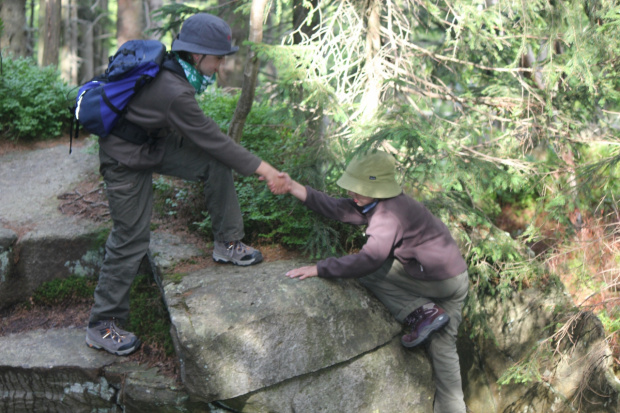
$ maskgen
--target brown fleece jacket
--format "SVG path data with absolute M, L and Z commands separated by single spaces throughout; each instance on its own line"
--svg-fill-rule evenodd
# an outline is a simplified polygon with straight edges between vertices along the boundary
M 329 258 L 318 262 L 318 276 L 328 278 L 340 277 L 347 278 L 362 277 L 378 270 L 387 259 L 392 257 L 400 261 L 406 270 L 413 278 L 428 281 L 452 278 L 466 271 L 467 267 L 455 241 L 444 223 L 433 215 L 425 206 L 402 193 L 396 197 L 378 200 L 377 205 L 364 214 L 361 209 L 350 199 L 338 199 L 330 197 L 308 186 L 305 206 L 329 218 L 343 222 L 358 225 L 367 225 L 366 232 L 367 242 L 358 253 L 336 258 Z

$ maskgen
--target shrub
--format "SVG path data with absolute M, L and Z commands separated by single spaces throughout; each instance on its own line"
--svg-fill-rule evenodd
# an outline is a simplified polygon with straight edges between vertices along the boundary
M 21 140 L 49 139 L 59 136 L 67 129 L 71 118 L 66 99 L 69 92 L 68 86 L 60 79 L 59 72 L 51 66 L 39 68 L 33 58 L 14 58 L 3 59 L 3 73 L 0 79 L 0 139 L 16 141 Z
M 255 176 L 237 178 L 236 188 L 244 219 L 247 242 L 267 241 L 294 248 L 300 248 L 313 257 L 318 258 L 337 255 L 344 252 L 345 248 L 358 246 L 360 230 L 356 227 L 324 219 L 306 208 L 296 199 L 291 196 L 274 196 L 268 189 L 264 182 L 259 181 Z M 333 170 L 320 167 L 332 156 L 321 152 L 308 144 L 308 139 L 302 134 L 294 123 L 294 118 L 289 105 L 273 100 L 262 102 L 255 102 L 246 122 L 241 144 L 246 148 L 278 169 L 289 173 L 292 178 L 321 190 L 326 188 L 326 178 Z M 226 131 L 236 106 L 238 95 L 228 95 L 216 90 L 202 95 L 199 102 L 206 114 L 219 124 L 222 130 Z M 211 237 L 211 222 L 206 212 L 203 220 L 194 224 L 208 237 Z M 334 191 L 338 190 L 330 187 Z

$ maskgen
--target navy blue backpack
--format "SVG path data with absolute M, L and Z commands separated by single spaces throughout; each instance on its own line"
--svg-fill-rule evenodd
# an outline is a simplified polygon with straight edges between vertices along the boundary
M 124 114 L 130 100 L 139 89 L 154 78 L 160 70 L 166 54 L 166 49 L 164 44 L 156 40 L 130 40 L 123 44 L 114 55 L 109 58 L 109 64 L 104 74 L 94 78 L 80 87 L 74 109 L 74 114 L 76 122 L 75 135 L 77 137 L 80 125 L 89 132 L 103 138 L 110 134 L 119 120 Z M 72 131 L 71 140 L 74 136 Z

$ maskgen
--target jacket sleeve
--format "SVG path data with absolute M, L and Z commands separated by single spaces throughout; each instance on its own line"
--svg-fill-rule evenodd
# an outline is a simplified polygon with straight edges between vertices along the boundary
M 361 213 L 361 209 L 350 199 L 340 198 L 334 198 L 314 189 L 310 186 L 306 186 L 307 193 L 307 197 L 304 205 L 310 209 L 328 218 L 342 222 L 357 225 L 364 225 L 368 223 L 365 215 Z
M 379 269 L 387 259 L 393 255 L 393 250 L 395 245 L 402 236 L 402 227 L 394 215 L 386 211 L 378 211 L 372 215 L 369 221 L 369 225 L 366 230 L 367 242 L 358 253 L 348 255 L 338 258 L 328 258 L 317 263 L 318 275 L 324 278 L 357 278 L 365 276 L 374 272 Z
M 201 110 L 193 94 L 189 91 L 185 91 L 170 102 L 168 113 L 168 123 L 183 136 L 191 140 L 217 160 L 230 167 L 242 175 L 248 176 L 255 172 L 259 165 L 261 160 L 221 131 L 218 125 Z

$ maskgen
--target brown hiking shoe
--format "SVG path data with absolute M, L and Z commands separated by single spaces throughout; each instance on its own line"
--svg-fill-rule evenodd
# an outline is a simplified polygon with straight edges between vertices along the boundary
M 405 318 L 404 325 L 411 327 L 411 333 L 404 335 L 401 339 L 401 343 L 406 347 L 414 347 L 423 343 L 433 333 L 448 324 L 450 317 L 439 307 L 433 303 L 428 303 L 415 310 Z
M 262 262 L 263 257 L 260 251 L 244 244 L 240 241 L 225 242 L 215 241 L 214 243 L 213 260 L 222 263 L 232 263 L 236 265 L 246 266 L 256 264 Z
M 102 349 L 116 355 L 122 356 L 130 354 L 140 347 L 141 342 L 133 333 L 123 330 L 117 326 L 113 318 L 108 320 L 102 320 L 95 322 L 89 323 L 86 336 L 86 342 L 89 347 L 96 349 Z

